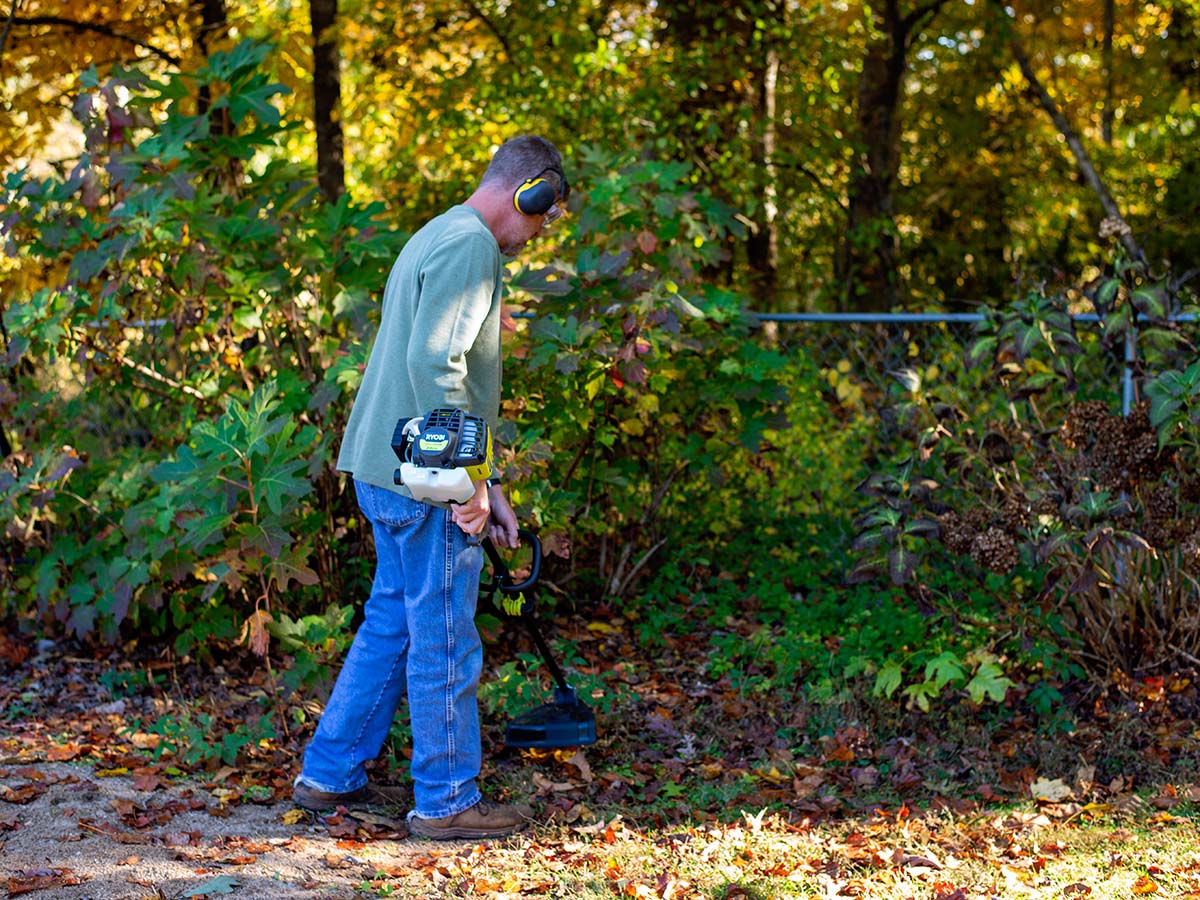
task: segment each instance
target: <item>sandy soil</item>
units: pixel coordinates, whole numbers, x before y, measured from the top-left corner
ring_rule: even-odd
[[[369,817],[360,822],[337,814],[320,821],[287,803],[223,805],[219,791],[200,786],[160,785],[149,791],[132,774],[112,774],[76,763],[8,761],[0,766],[0,883],[10,897],[29,896],[37,900],[156,900],[227,895],[237,900],[347,900],[375,895],[354,890],[375,879],[414,885],[392,896],[439,895],[437,860],[464,850],[462,845],[406,839],[403,823]]]

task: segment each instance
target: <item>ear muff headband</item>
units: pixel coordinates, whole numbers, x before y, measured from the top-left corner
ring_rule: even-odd
[[[548,172],[558,174],[562,187],[562,195],[564,202],[569,191],[566,181],[561,172],[554,168],[547,168],[534,177],[525,181],[514,193],[514,207],[524,215],[544,215],[555,203],[558,197],[558,192],[552,184],[540,176]]]

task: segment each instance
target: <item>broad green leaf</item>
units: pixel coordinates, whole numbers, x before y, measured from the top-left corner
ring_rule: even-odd
[[[1115,278],[1108,278],[1101,285],[1096,294],[1095,303],[1102,311],[1108,309],[1116,298],[1120,287],[1120,281]]]
[[[1166,311],[1160,291],[1146,288],[1139,288],[1132,293],[1130,302],[1142,315],[1152,319],[1161,319],[1165,317]]]
[[[309,586],[316,585],[319,581],[317,574],[307,564],[308,552],[294,546],[284,547],[277,559],[273,560],[269,567],[272,580],[280,591],[287,591],[293,580],[300,584]]]
[[[968,694],[974,703],[982,703],[985,698],[989,698],[998,703],[1003,702],[1006,696],[1007,690],[1014,685],[1013,681],[1003,674],[1003,670],[995,662],[983,662],[966,686]]]
[[[931,698],[938,696],[940,692],[939,688],[929,681],[924,681],[907,686],[902,692],[914,702],[922,712],[929,712]]]
[[[943,651],[940,655],[927,663],[925,669],[925,679],[932,682],[938,692],[947,684],[956,683],[965,679],[966,673],[958,656],[951,651]]]

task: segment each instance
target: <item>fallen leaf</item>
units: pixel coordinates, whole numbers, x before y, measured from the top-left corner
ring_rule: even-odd
[[[1142,876],[1136,881],[1132,887],[1132,892],[1136,895],[1150,895],[1158,892],[1159,888],[1156,882],[1147,876]]]
[[[47,786],[39,784],[28,784],[18,788],[5,788],[0,794],[0,800],[14,804],[27,804],[38,798],[47,790]]]
[[[7,883],[8,897],[10,898],[37,891],[65,886],[82,884],[86,879],[76,876],[70,868],[50,868],[26,870],[8,878]]]
[[[535,771],[532,777],[533,782],[538,789],[539,793],[556,792],[563,792],[573,790],[582,786],[571,782],[554,782]]]
[[[398,819],[394,817],[386,817],[364,811],[356,810],[348,814],[353,818],[363,823],[385,827],[398,832],[407,832],[407,825],[405,819]]]
[[[68,761],[76,758],[82,753],[82,749],[78,744],[70,743],[64,746],[52,746],[46,752],[46,758],[50,761]]]
[[[581,777],[585,783],[590,783],[595,779],[587,761],[581,752],[577,751],[571,758],[566,761],[567,765],[574,766],[579,772]]]
[[[1071,798],[1073,794],[1072,788],[1060,779],[1046,779],[1038,778],[1030,786],[1030,795],[1033,800],[1040,802],[1058,803]]]
[[[240,882],[231,876],[225,875],[219,875],[202,885],[183,894],[184,898],[204,896],[215,894],[232,894],[236,888],[240,886]]]
[[[161,786],[163,780],[160,776],[153,774],[143,774],[138,776],[133,780],[132,785],[133,789],[140,792],[151,793]]]
[[[288,811],[283,814],[281,819],[284,824],[291,825],[295,825],[305,821],[309,818],[308,813],[302,809],[297,808]]]

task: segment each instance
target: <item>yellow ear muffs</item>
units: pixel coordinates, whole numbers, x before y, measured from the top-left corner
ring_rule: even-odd
[[[533,216],[546,214],[554,204],[557,198],[557,191],[551,183],[539,176],[525,181],[514,193],[514,207],[523,214]]]

